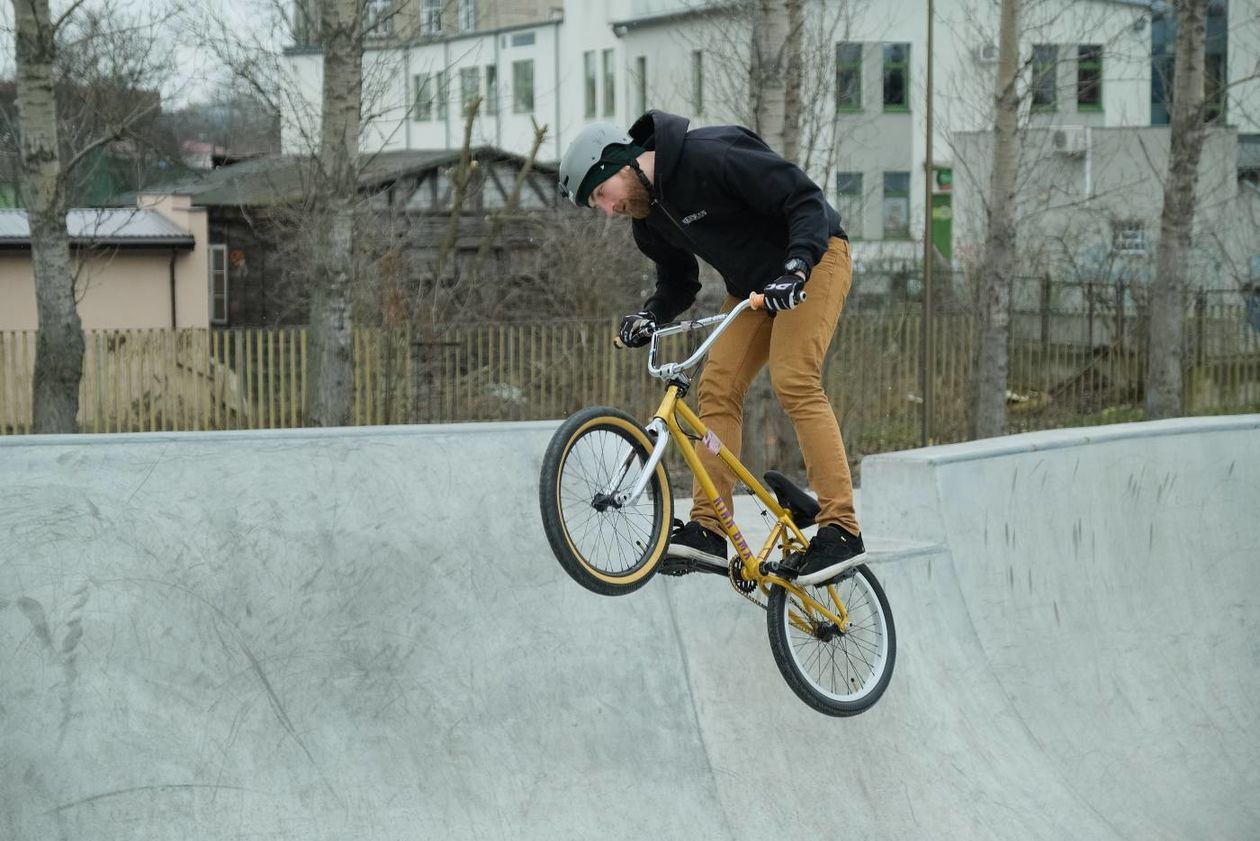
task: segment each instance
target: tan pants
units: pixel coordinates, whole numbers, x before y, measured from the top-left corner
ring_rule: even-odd
[[[703,422],[736,456],[740,455],[743,402],[752,379],[768,361],[772,385],[797,434],[809,480],[821,503],[818,525],[838,523],[852,533],[860,532],[853,501],[852,479],[837,419],[821,384],[822,366],[852,282],[852,267],[848,241],[833,237],[819,264],[813,268],[806,288],[807,298],[798,308],[778,313],[773,319],[763,310],[746,310],[719,338],[711,350],[699,385],[699,413]],[[695,448],[730,511],[735,477],[703,444]],[[718,534],[725,533],[714,507],[696,481],[693,487],[692,519]],[[730,311],[739,301],[729,296],[722,311]]]

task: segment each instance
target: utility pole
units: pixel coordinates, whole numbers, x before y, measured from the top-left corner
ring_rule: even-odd
[[[923,303],[921,349],[922,435],[921,446],[930,446],[932,434],[933,402],[932,352],[933,334],[933,253],[932,232],[933,210],[932,205],[934,176],[933,153],[933,74],[934,0],[928,0],[925,109],[926,121],[925,162],[923,264]]]

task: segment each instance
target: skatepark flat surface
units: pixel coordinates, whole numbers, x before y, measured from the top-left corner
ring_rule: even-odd
[[[837,720],[813,713],[788,690],[769,655],[764,614],[715,577],[658,578],[626,598],[597,597],[568,580],[541,536],[536,477],[554,423],[269,432],[0,438],[0,838],[4,839],[568,839],[1252,839],[1260,836],[1260,415],[1055,431],[874,457],[864,461],[859,513],[894,614],[900,647],[887,695],[865,715]]]

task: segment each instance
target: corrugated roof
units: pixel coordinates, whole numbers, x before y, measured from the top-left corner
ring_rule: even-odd
[[[72,209],[67,212],[67,231],[72,241],[79,244],[90,243],[113,244],[192,245],[193,235],[156,211],[132,208],[89,208],[85,209]],[[30,240],[29,223],[26,210],[0,210],[0,244],[28,244]]]

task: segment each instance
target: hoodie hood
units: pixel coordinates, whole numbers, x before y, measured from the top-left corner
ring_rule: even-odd
[[[679,163],[683,144],[690,122],[687,118],[659,110],[651,110],[642,115],[631,127],[629,133],[635,144],[646,150],[655,150],[655,179],[657,183],[668,183]]]

